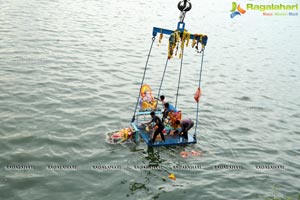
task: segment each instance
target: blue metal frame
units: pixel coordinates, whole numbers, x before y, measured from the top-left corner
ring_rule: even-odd
[[[153,31],[152,34],[154,38],[157,34],[158,33],[167,34],[165,35],[170,35],[175,31],[166,29],[155,27],[153,27]],[[200,40],[200,36],[195,36],[195,34],[190,34],[190,39],[192,39],[193,41],[194,38],[199,41],[205,46],[206,46],[208,38],[206,35],[203,35],[202,37],[202,41]],[[183,32],[185,27],[185,23],[183,22],[178,22],[177,29],[178,31]]]
[[[197,141],[196,137],[191,136],[193,135],[188,134],[188,140],[183,140],[183,138],[178,135],[175,136],[165,135],[166,140],[164,141],[166,142],[158,141],[154,142],[156,143],[150,143],[152,133],[147,132],[142,128],[138,126],[134,121],[131,125],[135,133],[134,140],[135,142],[139,142],[140,140],[139,136],[143,139],[148,146],[156,147],[157,146],[165,146],[182,145],[193,144],[197,143]],[[168,131],[171,130],[175,130],[166,127],[165,129]],[[180,131],[182,129],[178,129],[180,133]]]
[[[165,135],[166,140],[164,141],[166,142],[158,141],[154,142],[156,143],[150,143],[151,138],[151,134],[150,133],[146,133],[143,129],[139,129],[139,133],[140,135],[148,146],[156,147],[159,146],[167,146],[182,145],[193,144],[197,143],[197,142],[196,138],[195,138],[189,134],[188,135],[188,140],[183,140],[183,138],[178,136],[167,136]]]
[[[131,124],[135,132],[135,142],[139,141],[138,135],[139,137],[139,134],[144,141],[145,141],[148,146],[165,146],[180,145],[193,144],[197,143],[197,140],[195,136],[190,136],[192,135],[188,134],[188,140],[182,140],[182,138],[178,136],[172,137],[168,136],[169,138],[164,142],[157,141],[154,144],[150,143],[151,138],[151,134],[147,133],[142,129],[134,122]],[[190,39],[193,40],[195,39],[203,45],[206,46],[208,38],[205,34],[201,36],[196,34],[190,34]],[[175,32],[172,30],[165,29],[161,28],[153,27],[153,31],[152,33],[153,37],[156,37],[157,33],[161,33],[163,34],[170,35]],[[185,29],[185,23],[183,22],[178,22],[176,31],[177,30],[181,33],[183,33]],[[142,115],[149,115],[151,111],[138,111],[140,112],[136,113],[137,116]],[[161,111],[156,111],[156,114],[160,114],[163,112]]]
[[[149,114],[153,111],[140,111],[135,114],[137,115],[151,115]],[[160,110],[156,110],[155,112],[156,116],[158,114],[162,114],[162,111]]]
[[[185,23],[183,22],[178,22],[177,26],[177,30],[181,31],[182,32],[183,32],[185,27]]]

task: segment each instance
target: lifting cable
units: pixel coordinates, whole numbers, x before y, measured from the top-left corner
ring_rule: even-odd
[[[204,55],[204,47],[201,51],[202,54],[201,65],[199,79],[198,88],[200,88],[201,84],[202,69],[203,65]],[[193,137],[196,138],[196,134],[198,122],[199,105],[199,99],[197,102],[196,118],[195,132]]]
[[[158,100],[160,97],[160,93],[162,86],[164,78],[166,71],[166,70],[168,64],[168,60],[170,59],[167,58],[164,70],[160,85],[157,97],[157,101],[159,101]],[[158,102],[157,102],[156,107],[157,109]]]
[[[177,108],[177,103],[179,92],[181,77],[182,71],[183,57],[184,49],[182,49],[182,53],[181,60],[180,69],[178,83],[177,91],[175,104],[175,108]]]
[[[144,82],[145,77],[148,63],[151,52],[153,45],[153,44],[155,40],[155,36],[152,37],[152,42],[150,48],[146,62],[143,76],[142,81],[140,85],[140,88],[136,103],[135,109],[133,115],[131,122],[132,124],[135,120],[135,115],[138,105],[139,102],[141,89]]]

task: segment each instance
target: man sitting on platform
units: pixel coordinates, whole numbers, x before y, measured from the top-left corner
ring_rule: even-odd
[[[166,119],[170,111],[171,112],[178,112],[176,108],[172,105],[168,103],[165,103],[164,106],[165,108],[163,112],[163,119]]]

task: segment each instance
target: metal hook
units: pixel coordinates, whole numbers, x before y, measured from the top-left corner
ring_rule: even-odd
[[[184,1],[180,1],[177,6],[180,11],[182,12],[186,12],[191,10],[192,6],[192,4],[187,0],[182,0]]]

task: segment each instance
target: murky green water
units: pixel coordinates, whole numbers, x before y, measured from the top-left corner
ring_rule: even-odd
[[[105,133],[127,126],[133,114],[136,98],[152,36],[152,26],[176,29],[178,18],[177,1],[138,2],[133,0],[124,1],[68,1],[7,1],[0,1],[0,199],[8,200],[29,199],[220,199],[263,199],[274,196],[280,197],[289,196],[295,199],[300,189],[299,161],[300,97],[299,38],[300,32],[299,17],[263,17],[262,13],[249,11],[244,15],[230,19],[231,2],[207,1],[192,1],[193,7],[186,17],[186,28],[192,33],[206,33],[209,38],[205,56],[199,118],[198,143],[191,146],[148,149],[143,142],[137,146],[118,146],[105,144]],[[195,118],[196,105],[192,99],[197,86],[201,56],[189,47],[185,52],[182,80],[178,106],[184,113],[184,117]],[[157,93],[167,54],[167,37],[164,37],[160,48],[155,41],[145,81]],[[172,59],[169,65],[162,92],[170,102],[174,102],[180,63],[179,59]],[[190,156],[184,160],[179,153],[194,150],[203,152],[201,156]],[[176,181],[168,178],[169,173],[175,173]],[[278,169],[261,169],[265,166]],[[224,165],[234,169],[224,169]]]

